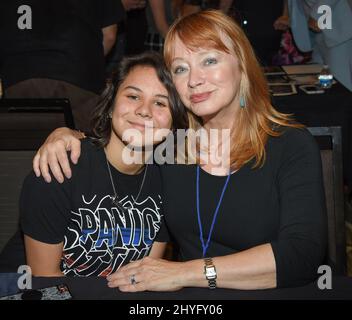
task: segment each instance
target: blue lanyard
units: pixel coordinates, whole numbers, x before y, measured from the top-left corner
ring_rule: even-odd
[[[220,206],[222,202],[224,194],[227,188],[231,174],[231,171],[228,175],[225,183],[223,187],[221,195],[214,214],[211,226],[206,244],[204,244],[203,233],[203,229],[200,216],[200,206],[199,183],[200,168],[201,167],[197,166],[197,171],[196,188],[197,210],[198,222],[200,233],[200,240],[202,245],[203,253],[203,257],[205,257],[208,248],[210,243],[211,237]]]

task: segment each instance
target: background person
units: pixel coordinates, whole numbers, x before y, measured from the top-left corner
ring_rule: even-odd
[[[352,0],[346,0],[288,0],[288,5],[290,20],[290,26],[296,43],[299,49],[304,52],[312,51],[312,62],[329,65],[330,70],[339,82],[349,90],[352,91]],[[323,13],[319,13],[319,8],[324,5],[330,7],[331,11],[331,28],[320,28],[318,22],[320,18],[323,18]],[[322,19],[324,23],[328,20]]]
[[[93,0],[82,1],[76,0],[49,1],[41,0],[28,0],[25,4],[31,8],[32,20],[32,29],[20,29],[17,22],[21,16],[17,11],[24,1],[16,0],[5,0],[0,2],[0,38],[3,44],[0,49],[1,73],[5,97],[10,98],[66,98],[70,100],[76,128],[85,131],[90,130],[90,119],[91,113],[97,103],[100,94],[105,87],[105,55],[110,51],[116,40],[117,24],[123,17],[123,10],[120,0],[105,0],[101,1]]]

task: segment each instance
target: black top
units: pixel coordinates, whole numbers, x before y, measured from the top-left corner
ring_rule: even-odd
[[[320,152],[314,139],[306,129],[288,129],[278,138],[269,138],[266,147],[266,160],[264,166],[258,169],[251,169],[254,162],[252,161],[231,175],[219,212],[207,254],[211,257],[233,254],[266,243],[270,243],[275,257],[278,287],[297,286],[310,282],[317,276],[317,270],[324,258],[326,250],[326,212],[322,178]],[[165,221],[171,235],[180,247],[181,260],[197,259],[202,257],[202,248],[199,236],[196,202],[196,165],[169,165],[162,168],[165,202]],[[211,223],[226,177],[213,176],[200,169],[200,212],[203,229],[204,241],[208,236]]]
[[[273,57],[279,50],[282,31],[275,30],[273,27],[275,20],[282,15],[283,9],[283,1],[271,0],[262,1],[254,0],[236,0],[233,1],[228,13],[232,17],[239,23],[246,34],[261,64],[266,65],[272,65],[272,61]],[[198,5],[205,9],[218,9],[220,0],[185,0],[185,3],[193,5]]]
[[[32,78],[48,78],[67,81],[84,89],[98,93],[104,88],[105,77],[104,72],[104,60],[102,28],[118,23],[124,16],[124,10],[120,0],[62,0],[58,1],[36,0],[29,0],[24,3],[32,9],[32,29],[21,30],[18,26],[19,18],[23,16],[25,12],[21,14],[17,13],[19,7],[24,4],[21,0],[1,0],[0,5],[0,38],[2,43],[0,47],[1,66],[0,73],[3,80],[4,89],[20,81]]]
[[[24,233],[34,239],[45,243],[56,244],[64,241],[64,247],[61,268],[64,274],[78,276],[98,275],[105,276],[115,271],[122,265],[141,258],[148,254],[151,245],[161,227],[162,215],[161,180],[159,166],[149,164],[144,185],[136,204],[134,200],[138,193],[145,171],[135,176],[122,174],[111,166],[113,180],[122,204],[126,207],[134,207],[125,212],[112,204],[113,191],[108,172],[104,150],[96,147],[88,140],[84,140],[82,144],[82,153],[79,163],[73,167],[73,174],[71,179],[66,179],[62,185],[54,180],[48,184],[41,177],[37,178],[32,171],[25,179],[20,200],[21,225]],[[167,241],[161,230],[158,235],[158,241]]]
[[[218,9],[219,7],[219,0],[185,0],[184,3],[185,4],[193,5],[195,6],[199,6],[203,9]]]
[[[250,0],[237,0],[233,2],[228,14],[233,17],[241,26],[252,46],[261,65],[272,65],[274,55],[277,54],[279,49],[282,35],[282,31],[274,29],[273,25],[277,18],[281,16],[283,11],[283,1],[269,0],[264,1]]]
[[[139,54],[146,50],[144,44],[146,37],[148,27],[146,15],[145,8],[141,9],[136,9],[128,11],[126,14],[127,17],[124,25],[123,26],[125,34],[125,54],[128,55]]]

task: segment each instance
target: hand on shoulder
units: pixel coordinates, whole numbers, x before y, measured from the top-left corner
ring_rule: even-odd
[[[81,132],[64,127],[55,130],[50,134],[44,143],[37,152],[33,160],[33,170],[38,178],[41,174],[47,183],[51,183],[51,177],[49,168],[57,181],[61,183],[64,181],[63,173],[66,178],[71,178],[72,174],[67,154],[67,151],[71,151],[70,159],[75,165],[80,157],[81,147],[80,139],[84,138],[86,136]]]

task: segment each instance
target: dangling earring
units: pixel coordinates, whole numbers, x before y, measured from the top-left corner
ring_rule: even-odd
[[[242,109],[246,107],[246,103],[245,99],[243,95],[241,95],[240,100],[240,106]]]

